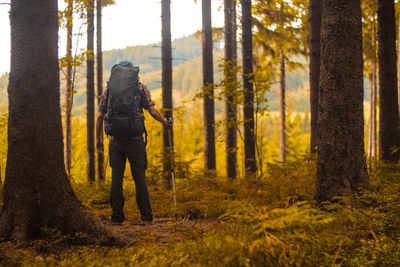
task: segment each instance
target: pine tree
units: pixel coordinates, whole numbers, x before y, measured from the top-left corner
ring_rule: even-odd
[[[96,60],[97,68],[97,91],[98,105],[100,102],[100,98],[103,93],[103,67],[102,44],[102,4],[103,6],[102,0],[97,0],[96,11],[97,9],[96,16],[97,28],[96,26],[97,34],[96,38],[97,46],[97,62]],[[104,165],[104,151],[97,151],[97,166],[98,180],[105,180]],[[103,137],[100,138],[102,143]],[[100,146],[103,148],[103,145]],[[103,133],[100,134],[103,135]]]
[[[255,18],[254,22],[257,29],[255,36],[256,41],[261,44],[263,50],[263,54],[270,58],[272,63],[279,66],[278,71],[279,75],[280,109],[280,151],[279,160],[283,163],[286,159],[286,104],[286,70],[299,67],[301,64],[289,60],[288,55],[305,54],[302,44],[302,27],[295,26],[302,14],[302,1],[292,2],[295,4],[288,4],[285,0],[273,1],[265,1],[257,0],[255,7]]]
[[[309,0],[309,28],[310,26],[309,35],[309,70],[310,92],[311,125],[311,129],[310,148],[311,153],[315,153],[316,151],[318,136],[317,137],[318,129],[317,131],[318,113],[318,103],[319,87],[320,65],[320,43],[321,21],[321,0]]]
[[[335,196],[347,196],[369,188],[369,179],[366,164],[364,149],[363,87],[362,29],[361,22],[361,7],[360,0],[346,0],[342,1],[324,0],[322,4],[321,39],[321,64],[318,125],[319,132],[317,170],[316,199],[319,203],[330,200]]]
[[[67,59],[66,74],[66,79],[65,102],[65,112],[66,110],[65,119],[65,138],[64,157],[66,170],[69,175],[71,168],[72,146],[72,129],[71,120],[73,99],[72,68],[72,51],[73,17],[73,0],[67,0],[67,10],[66,14],[67,24],[66,22],[67,30],[67,36],[66,55]]]
[[[376,77],[377,67],[377,35],[376,26],[377,4],[375,0],[366,0],[362,2],[363,24],[363,37],[364,67],[364,72],[369,73],[368,77],[370,82],[370,116],[369,123],[368,146],[368,154],[370,166],[373,166],[373,161],[377,155],[376,151],[377,149],[376,139],[377,135],[376,105],[377,101],[377,81]]]
[[[212,27],[211,16],[211,0],[202,0],[202,39],[203,61],[203,80],[204,96],[203,100],[204,124],[204,153],[205,169],[210,170],[216,170],[215,140],[215,131],[214,126],[215,122],[214,107],[214,86],[213,53]]]
[[[225,83],[225,107],[226,131],[226,165],[227,177],[235,179],[237,176],[237,135],[236,131],[237,113],[237,105],[235,97],[236,93],[236,87],[235,82],[237,78],[235,72],[236,41],[234,25],[235,25],[236,15],[233,11],[235,3],[236,4],[234,0],[224,0],[224,4],[225,24],[224,29],[225,37],[225,66],[224,73],[226,82]]]
[[[0,236],[5,239],[24,243],[39,236],[44,228],[56,228],[63,234],[73,235],[79,232],[86,235],[86,242],[101,243],[111,243],[113,239],[122,240],[117,236],[110,235],[110,230],[99,221],[93,218],[83,207],[73,192],[65,170],[63,155],[63,142],[60,103],[60,92],[58,54],[58,18],[57,1],[53,0],[34,1],[30,0],[12,0],[10,13],[11,27],[11,70],[8,88],[9,104],[8,139],[8,152],[5,182],[3,190],[4,204],[0,217]]]
[[[172,97],[172,61],[171,38],[171,18],[170,7],[171,3],[170,0],[162,0],[162,101],[164,109],[170,112],[172,117],[172,110],[173,106]],[[164,124],[163,127],[163,146],[164,150],[163,157],[163,166],[164,180],[167,188],[170,189],[171,187],[171,182],[172,178],[171,173],[171,166],[170,147],[173,146],[173,141],[172,129],[169,130]],[[171,131],[171,136],[169,135],[169,131]]]
[[[399,118],[398,96],[397,87],[396,56],[396,30],[395,13],[394,0],[378,0],[378,34],[379,80],[379,106],[380,110],[379,115],[379,121],[380,125],[379,134],[379,157],[383,160],[393,162],[398,162],[400,154]]]
[[[95,170],[94,131],[94,53],[93,55],[94,47],[94,0],[88,0],[87,13],[87,85],[86,83],[87,89],[87,180],[91,182],[95,181]]]
[[[245,161],[245,169],[247,174],[253,174],[257,171],[255,151],[254,112],[254,108],[253,73],[253,67],[252,22],[252,11],[251,13],[252,4],[251,0],[241,0],[242,12],[242,43],[243,77],[243,81],[244,101],[243,105],[244,125],[244,139]]]

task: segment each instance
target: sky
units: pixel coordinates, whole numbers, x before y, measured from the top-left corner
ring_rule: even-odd
[[[148,44],[156,43],[161,41],[161,0],[115,0],[116,5],[103,8],[103,50],[109,50],[115,48],[124,48],[128,46]],[[171,0],[171,31],[172,39],[178,38],[189,35],[201,29],[201,0],[197,0],[196,4],[191,0]],[[10,40],[9,5],[0,5],[0,75],[10,70]],[[224,18],[223,17],[222,0],[212,0],[212,21],[213,27],[222,27]],[[60,29],[59,53],[61,57],[65,52],[65,48],[66,32]],[[79,37],[79,47],[86,47],[86,35]],[[74,21],[74,32],[78,32],[81,23],[78,21]],[[65,5],[63,0],[58,0],[59,5],[59,9],[63,9]],[[86,32],[86,25],[83,25],[82,32]],[[2,3],[6,3],[10,1],[3,0]],[[73,45],[76,45],[76,36]]]

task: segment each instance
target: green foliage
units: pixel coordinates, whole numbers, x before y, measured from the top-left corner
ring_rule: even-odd
[[[136,231],[138,240],[130,246],[122,248],[106,247],[90,247],[74,246],[74,241],[85,236],[64,236],[54,229],[45,229],[43,238],[34,242],[30,248],[17,248],[8,243],[0,243],[0,265],[57,266],[202,266],[398,266],[400,262],[400,226],[398,218],[400,217],[400,174],[397,166],[380,166],[371,176],[373,191],[348,198],[340,198],[334,203],[326,203],[320,207],[315,206],[313,199],[315,176],[314,162],[302,159],[285,165],[269,164],[268,175],[232,181],[219,177],[191,170],[184,179],[180,178],[177,185],[178,199],[178,218],[186,218],[172,223],[162,223],[157,226],[122,226],[119,231]],[[111,212],[107,202],[109,182],[97,184],[72,184],[80,200],[97,216],[104,217]],[[171,192],[164,191],[157,185],[151,185],[150,192],[156,217],[174,216]],[[138,217],[132,180],[125,183],[126,214],[129,219]],[[207,225],[199,228],[190,227],[196,223]]]

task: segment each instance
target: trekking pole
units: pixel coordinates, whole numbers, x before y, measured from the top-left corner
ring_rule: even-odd
[[[177,217],[177,210],[176,197],[175,182],[174,171],[173,154],[172,143],[171,132],[171,128],[169,128],[168,131],[169,139],[170,155],[171,169],[171,173],[172,181],[173,191],[174,205],[175,217]]]
[[[171,126],[170,124],[168,128],[169,146],[170,153],[171,171],[172,184],[173,190],[174,208],[175,213],[175,217],[177,217],[177,213],[176,194],[175,184],[174,165],[173,156],[172,141]],[[172,115],[171,113],[167,111],[166,113],[166,117],[168,121],[172,121]]]

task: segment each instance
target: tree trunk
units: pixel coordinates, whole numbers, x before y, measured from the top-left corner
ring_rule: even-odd
[[[394,0],[378,0],[378,34],[379,82],[379,109],[380,107],[379,120],[380,125],[379,134],[379,153],[380,159],[392,162],[396,162],[399,160],[400,152],[398,149],[400,148],[399,123],[398,95],[397,88],[396,56],[395,13]]]
[[[87,17],[87,77],[87,180],[91,182],[95,181],[95,162],[94,139],[94,52],[93,54],[94,48],[94,0],[88,0]]]
[[[43,228],[56,228],[64,234],[73,234],[80,232],[87,235],[87,242],[110,242],[113,238],[106,227],[87,213],[74,194],[65,171],[63,155],[63,144],[60,103],[60,92],[58,54],[58,12],[56,0],[44,0],[40,1],[26,0],[12,0],[11,5],[10,17],[11,23],[11,69],[8,89],[9,103],[8,138],[8,152],[5,182],[3,192],[4,205],[0,217],[0,236],[5,239],[24,243],[38,236]]]
[[[371,63],[371,75],[370,82],[371,86],[370,99],[370,125],[369,148],[369,153],[370,165],[371,167],[376,158],[377,154],[376,153],[377,144],[376,143],[377,138],[376,137],[376,104],[377,96],[376,92],[377,92],[376,69],[376,23],[374,18],[372,28],[372,45],[375,52],[374,56]]]
[[[225,112],[227,128],[226,139],[226,161],[227,177],[234,179],[237,177],[237,136],[236,129],[237,113],[235,92],[236,94],[235,82],[236,78],[234,72],[234,68],[235,64],[234,60],[236,53],[234,48],[236,47],[233,27],[235,18],[233,11],[234,0],[224,0],[225,25],[224,33],[225,31],[225,69],[226,89]]]
[[[73,16],[73,0],[68,0],[67,13],[67,43],[66,52],[67,60],[66,75],[67,73],[66,81],[65,104],[65,112],[66,110],[65,119],[65,137],[64,158],[66,170],[67,174],[70,174],[72,153],[72,131],[71,120],[73,92],[72,77],[72,50]]]
[[[202,0],[202,39],[203,61],[203,87],[205,88],[203,101],[204,123],[204,159],[205,169],[210,170],[216,170],[215,140],[215,131],[214,126],[215,122],[214,107],[214,86],[213,53],[212,28],[211,15],[211,0]]]
[[[172,61],[171,38],[171,23],[170,25],[171,17],[170,9],[171,1],[169,0],[162,0],[162,101],[164,109],[170,111],[172,116],[173,101],[172,100]],[[170,189],[171,187],[171,182],[172,178],[171,173],[171,166],[170,147],[173,146],[173,140],[172,129],[170,130],[165,126],[163,126],[163,146],[164,150],[163,165],[164,181],[167,188]],[[171,136],[169,135],[169,131],[171,131]]]
[[[318,102],[319,88],[320,66],[320,45],[321,23],[321,0],[310,0],[309,15],[310,34],[309,39],[309,44],[310,48],[309,55],[310,53],[309,70],[310,92],[311,125],[310,152],[315,154],[318,141],[317,131],[318,113]]]
[[[282,47],[280,47],[280,114],[281,112],[280,121],[280,155],[279,159],[281,163],[284,163],[286,159],[286,108],[285,93],[286,89],[285,80],[286,77],[285,72],[285,56]]]
[[[363,86],[362,30],[361,21],[361,11],[360,0],[346,0],[342,1],[330,0],[323,0],[322,5],[321,38],[321,63],[318,126],[319,132],[317,170],[316,200],[320,203],[331,199],[335,196],[347,196],[369,188],[369,179],[366,164],[364,148]]]
[[[251,0],[241,0],[242,10],[242,43],[243,79],[244,101],[243,105],[244,123],[244,139],[245,161],[245,166],[246,174],[255,174],[257,170],[256,162],[255,149],[254,115],[254,102],[253,79],[254,81],[253,72],[253,56],[252,33],[252,16],[251,9],[252,5]]]
[[[102,0],[97,0],[97,15],[96,19],[97,23],[97,50],[97,93],[98,106],[100,103],[100,98],[103,93],[103,66],[102,43]],[[98,151],[97,156],[97,166],[98,180],[101,181],[105,179],[104,164],[104,150],[102,151]],[[102,142],[103,138],[103,132],[101,132],[101,137],[100,141]]]
[[[398,95],[398,106],[400,106],[400,66],[400,62],[398,62],[397,69],[397,75],[398,89],[397,87]],[[400,13],[398,16],[399,23],[398,26],[397,36],[397,40],[398,58],[400,54],[400,31],[399,33],[400,27]],[[399,108],[399,113],[400,111],[400,107]],[[400,115],[399,116],[400,118]]]

